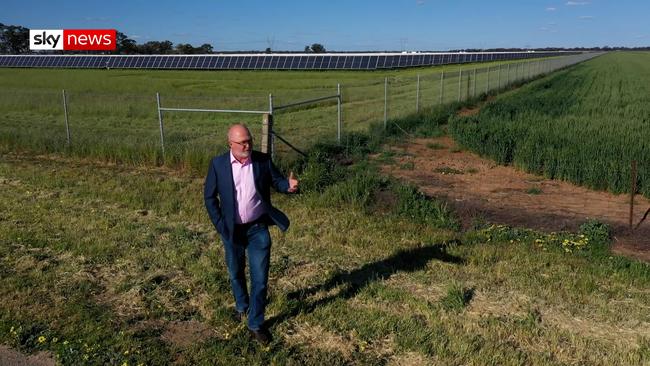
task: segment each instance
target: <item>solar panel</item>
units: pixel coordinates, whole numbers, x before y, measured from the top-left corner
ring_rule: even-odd
[[[152,68],[156,59],[156,57],[154,56],[144,56],[143,59],[143,61],[141,65],[142,68],[148,69]]]
[[[500,53],[480,52],[470,53],[428,53],[406,54],[397,53],[372,55],[366,54],[307,54],[271,55],[267,54],[247,55],[86,55],[0,55],[0,67],[81,68],[116,68],[218,70],[242,70],[246,69],[265,70],[278,70],[287,69],[310,70],[345,69],[364,70],[426,66],[457,63],[482,62],[500,60],[531,59],[558,55],[558,52],[504,52]],[[577,54],[565,52],[561,55]]]
[[[259,57],[252,57],[248,56],[250,57],[246,57],[245,63],[246,69],[255,69],[255,66]]]
[[[205,57],[205,61],[203,64],[203,68],[206,69],[212,69],[215,67],[217,62],[221,57],[215,56],[208,56],[210,57]]]

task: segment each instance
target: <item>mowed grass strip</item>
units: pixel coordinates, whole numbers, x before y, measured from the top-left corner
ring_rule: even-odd
[[[359,194],[369,185],[386,189],[384,180],[372,177],[373,166],[359,167],[364,176],[335,183],[321,192],[311,191],[292,197],[277,195],[273,200],[292,218],[292,227],[285,235],[274,229],[268,319],[276,338],[268,349],[250,342],[244,327],[228,320],[232,302],[221,246],[203,209],[201,177],[158,168],[139,168],[15,154],[4,156],[0,163],[0,325],[0,341],[25,351],[51,350],[63,364],[147,363],[228,364],[362,364],[413,363],[531,365],[565,364],[642,365],[650,361],[649,265],[620,257],[594,256],[579,251],[567,252],[560,246],[543,246],[516,231],[501,227],[479,232],[461,233],[430,224],[426,215],[413,215],[417,211],[378,204],[377,199],[389,199],[397,207],[402,203],[415,204],[409,192],[397,190],[396,197],[371,191],[368,200]]]

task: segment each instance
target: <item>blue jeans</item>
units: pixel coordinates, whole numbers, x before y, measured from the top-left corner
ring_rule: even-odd
[[[224,245],[229,276],[236,304],[236,311],[248,313],[248,327],[252,330],[258,330],[262,328],[264,321],[264,314],[267,301],[267,288],[270,259],[271,239],[268,228],[267,223],[257,223],[247,226],[236,225],[231,243],[222,236],[222,240]],[[247,288],[245,272],[246,251],[248,251],[248,258],[251,281],[251,289],[250,298]]]

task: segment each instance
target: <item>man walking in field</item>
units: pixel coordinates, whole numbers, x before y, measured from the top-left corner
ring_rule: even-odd
[[[296,193],[298,188],[298,181],[293,176],[292,172],[287,180],[276,168],[268,155],[253,150],[253,139],[247,127],[242,124],[234,124],[228,131],[229,151],[212,159],[209,166],[204,188],[204,197],[206,208],[213,223],[223,242],[228,270],[232,289],[235,300],[235,318],[240,321],[247,315],[249,330],[253,338],[263,344],[268,344],[271,340],[271,335],[264,327],[264,315],[267,298],[267,288],[270,258],[271,239],[267,225],[277,225],[282,231],[286,231],[289,225],[289,220],[285,214],[271,205],[270,198],[270,186],[283,193]],[[251,282],[249,295],[245,275],[246,251],[248,255]]]

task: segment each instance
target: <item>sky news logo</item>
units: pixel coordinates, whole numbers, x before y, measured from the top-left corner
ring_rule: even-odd
[[[69,30],[30,30],[30,50],[56,50],[79,51],[114,51],[116,48],[116,29],[89,30],[71,29]]]

